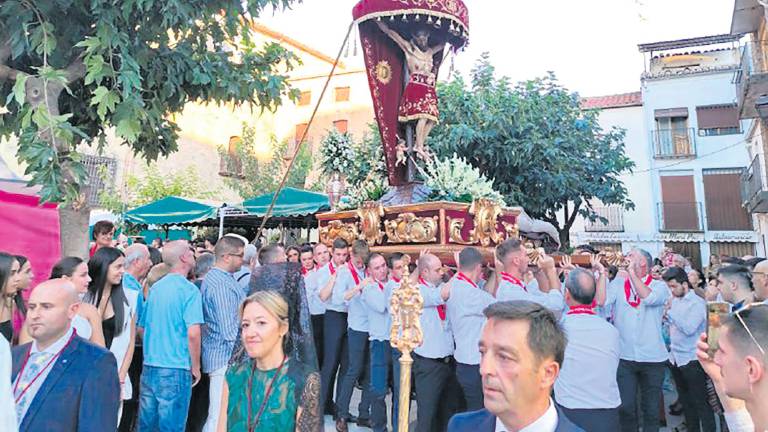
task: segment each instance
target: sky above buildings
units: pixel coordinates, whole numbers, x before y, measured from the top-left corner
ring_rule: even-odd
[[[589,96],[638,91],[644,64],[642,54],[638,53],[637,45],[643,43],[729,33],[734,0],[464,0],[470,12],[470,45],[453,59],[455,70],[466,75],[483,52],[489,52],[497,73],[518,81],[545,75],[549,71],[554,71],[562,84],[584,96]],[[351,19],[351,9],[358,0],[305,0],[290,11],[262,15],[261,21],[273,28],[335,57]]]

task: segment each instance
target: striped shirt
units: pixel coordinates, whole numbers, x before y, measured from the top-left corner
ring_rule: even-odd
[[[226,366],[231,354],[238,336],[239,323],[238,316],[238,308],[245,297],[245,293],[232,274],[214,266],[203,279],[202,290],[203,310],[205,324],[202,337],[202,369],[204,373],[210,373]]]

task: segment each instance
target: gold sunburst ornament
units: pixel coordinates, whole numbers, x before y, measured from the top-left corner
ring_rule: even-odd
[[[376,65],[375,70],[375,74],[378,81],[385,85],[391,81],[392,77],[392,70],[390,64],[386,60],[382,60]]]

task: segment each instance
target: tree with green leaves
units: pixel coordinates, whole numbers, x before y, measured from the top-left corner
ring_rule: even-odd
[[[595,213],[593,205],[596,201],[629,209],[635,208],[620,176],[631,171],[635,164],[624,153],[624,131],[616,128],[604,131],[598,123],[598,112],[581,110],[579,96],[560,86],[553,74],[514,85],[505,78],[497,78],[486,54],[474,66],[468,83],[460,76],[438,86],[440,124],[431,132],[429,144],[438,157],[449,157],[455,153],[464,158],[488,177],[495,179],[495,186],[504,196],[507,203],[522,206],[530,216],[552,223],[558,229],[563,247],[569,246],[569,231],[579,214],[591,220],[603,219]]]
[[[245,200],[267,193],[274,192],[279,185],[289,162],[295,150],[286,142],[278,142],[274,135],[270,140],[269,160],[260,161],[255,151],[257,137],[255,128],[244,123],[240,140],[235,145],[232,153],[222,145],[218,149],[220,157],[226,162],[228,176],[223,177],[225,184],[237,192]],[[306,142],[300,149],[293,166],[286,181],[285,187],[305,188],[306,179],[312,167],[311,144]]]
[[[275,110],[285,96],[296,98],[288,83],[286,74],[297,61],[296,57],[277,43],[258,44],[251,32],[251,20],[269,7],[288,8],[295,0],[120,0],[3,0],[0,4],[0,103],[4,102],[9,112],[0,117],[0,137],[15,136],[18,141],[17,158],[24,163],[32,184],[40,185],[42,199],[62,203],[62,245],[64,255],[83,255],[86,247],[88,208],[85,200],[87,180],[78,150],[83,146],[104,147],[107,135],[113,131],[118,140],[149,161],[177,150],[178,127],[171,118],[190,102],[249,104],[259,110]]]
[[[142,176],[129,175],[125,182],[125,195],[117,194],[112,191],[104,191],[100,197],[101,207],[115,214],[120,214],[137,207],[148,204],[169,196],[176,196],[184,198],[201,199],[213,199],[218,195],[218,191],[208,188],[200,177],[195,167],[191,166],[181,171],[166,174],[162,173],[155,163],[150,163]]]

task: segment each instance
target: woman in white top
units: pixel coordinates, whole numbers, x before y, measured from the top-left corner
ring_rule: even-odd
[[[61,278],[70,281],[75,287],[81,299],[87,292],[91,279],[88,273],[88,267],[87,262],[78,257],[64,257],[53,266],[49,280]],[[104,347],[105,343],[103,333],[101,327],[101,319],[96,308],[90,304],[81,302],[78,308],[77,314],[72,321],[72,326],[76,331],[78,336],[88,340],[92,343]],[[20,345],[32,341],[28,333],[25,325],[22,329],[19,340]]]
[[[12,358],[9,343],[2,337],[0,337],[0,430],[14,432],[18,431],[17,424],[17,419],[10,377],[11,377],[11,372]]]
[[[120,250],[110,247],[102,247],[93,255],[88,263],[88,271],[91,279],[84,301],[96,307],[107,348],[113,353],[117,361],[119,378],[121,383],[122,400],[131,399],[132,393],[132,387],[128,374],[129,369],[133,356],[136,334],[136,309],[138,297],[138,292],[131,290],[123,290],[122,279],[124,271],[124,255]]]

